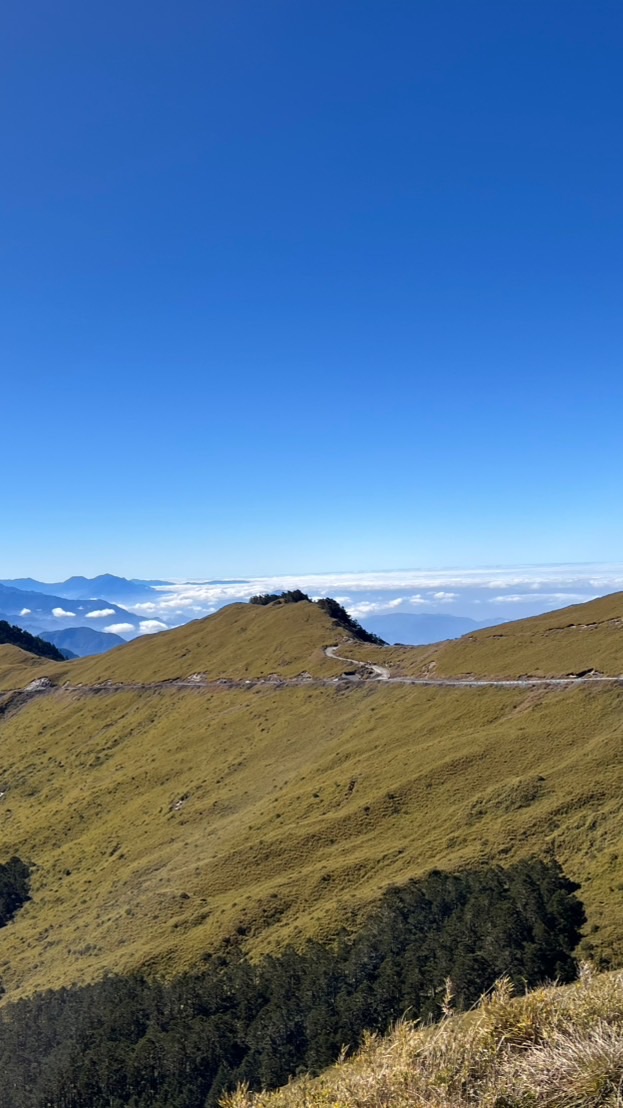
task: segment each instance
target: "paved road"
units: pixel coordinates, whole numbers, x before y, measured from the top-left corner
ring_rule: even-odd
[[[337,653],[340,645],[325,647],[325,653],[329,658],[342,661],[355,666],[362,670],[369,671],[370,675],[373,674],[380,680],[387,681],[391,679],[391,674],[388,668],[372,663],[363,663],[359,661],[345,657]]]
[[[290,678],[275,676],[242,680],[236,679],[210,679],[207,675],[197,674],[188,678],[147,683],[128,683],[110,682],[97,685],[56,685],[47,678],[37,679],[24,689],[0,693],[0,718],[19,710],[35,698],[52,694],[65,692],[87,696],[128,692],[152,692],[180,689],[218,691],[235,689],[250,690],[260,687],[279,689],[286,687],[332,687],[349,684],[355,687],[379,684],[436,688],[459,688],[546,689],[582,686],[594,687],[623,685],[623,676],[605,676],[525,677],[513,679],[450,678],[393,676],[387,667],[350,658],[338,653],[340,644],[325,648],[325,654],[331,659],[343,662],[354,669],[337,678],[302,676]]]
[[[432,687],[479,687],[530,688],[542,686],[563,686],[613,684],[623,684],[623,676],[615,677],[598,675],[594,676],[570,676],[551,678],[529,677],[514,679],[445,678],[392,676],[389,668],[349,658],[338,653],[339,645],[325,648],[325,654],[332,659],[342,661],[368,672],[356,677],[358,681],[371,679],[370,670],[376,675],[373,679],[393,684],[418,685]]]

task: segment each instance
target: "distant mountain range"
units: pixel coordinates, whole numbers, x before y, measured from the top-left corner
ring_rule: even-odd
[[[64,653],[69,652],[72,656],[83,657],[102,654],[126,642],[120,635],[110,632],[103,632],[83,626],[69,627],[50,632],[43,632],[40,638],[51,644]]]
[[[10,623],[15,623],[34,634],[75,625],[86,626],[101,631],[105,625],[125,625],[129,634],[139,629],[140,618],[106,598],[97,597],[86,601],[60,595],[0,584],[0,610]]]
[[[90,599],[103,596],[112,601],[130,604],[140,602],[154,596],[154,590],[151,584],[146,582],[130,580],[110,574],[102,574],[92,578],[81,576],[73,576],[62,582],[50,583],[42,582],[32,578],[9,579],[1,580],[0,584],[17,589],[71,599]]]
[[[407,645],[426,645],[450,639],[454,639],[485,627],[495,626],[505,621],[494,620],[477,621],[468,617],[429,613],[414,614],[404,613],[389,613],[365,618],[361,620],[366,629],[379,636],[388,643],[399,643]]]
[[[124,625],[122,633],[131,636],[138,633],[141,617],[124,607],[142,604],[149,600],[157,602],[163,597],[153,586],[167,584],[162,581],[131,580],[111,574],[101,574],[92,578],[75,575],[61,582],[50,583],[27,577],[0,581],[0,614],[35,634],[45,634],[47,640],[80,656],[103,653],[119,644],[119,636],[104,631],[105,625]],[[505,622],[499,619],[478,621],[470,617],[438,613],[415,613],[389,612],[363,618],[362,623],[365,629],[389,643],[401,643],[407,645],[425,645],[456,638],[479,629]],[[59,631],[71,631],[71,635],[58,635]]]

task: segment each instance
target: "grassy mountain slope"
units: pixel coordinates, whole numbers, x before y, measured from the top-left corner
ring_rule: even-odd
[[[21,688],[28,684],[34,679],[48,672],[54,672],[56,667],[66,663],[57,663],[45,660],[38,656],[13,645],[3,644],[0,648],[0,690]]]
[[[205,673],[208,677],[242,679],[271,675],[295,676],[306,670],[322,677],[339,673],[343,667],[325,657],[323,648],[346,637],[316,605],[305,603],[262,607],[239,603],[222,608],[211,616],[155,636],[139,638],[102,658],[81,661],[72,672],[72,679],[83,682],[130,681],[150,682],[183,678],[195,672]]]
[[[303,1077],[274,1093],[250,1094],[243,1089],[225,1099],[224,1108],[365,1108],[474,1108],[536,1108],[618,1108],[623,1084],[623,1055],[620,1048],[623,1029],[623,974],[591,974],[585,969],[580,981],[572,986],[540,988],[522,997],[512,998],[507,981],[500,982],[492,994],[484,999],[475,1013],[464,1016],[451,1015],[440,1024],[426,1029],[404,1021],[386,1038],[371,1037],[356,1057],[344,1060],[315,1079]]]
[[[617,676],[623,674],[623,593],[616,593],[584,604],[576,605],[529,619],[507,623],[468,634],[459,639],[429,647],[399,648],[382,648],[357,645],[354,657],[380,660],[396,672],[420,676],[448,677],[468,675],[507,678],[526,676],[561,676],[595,670],[606,675]]]
[[[14,646],[0,646],[0,699],[5,692],[24,688],[34,680],[43,677],[49,678],[53,683],[60,683],[65,680],[72,671],[66,668],[71,665],[75,665],[77,660],[69,660],[64,658],[60,661],[40,657]]]
[[[219,610],[214,615],[156,635],[138,638],[102,656],[84,658],[70,663],[41,664],[34,675],[30,667],[20,675],[13,662],[5,674],[0,654],[0,689],[21,688],[36,676],[47,676],[56,684],[148,683],[186,678],[197,672],[211,678],[247,679],[275,674],[291,678],[307,671],[315,676],[334,676],[343,671],[343,665],[326,657],[324,647],[340,641],[346,636],[323,611],[314,604],[302,603],[296,605],[259,607],[246,604],[234,604]]]
[[[0,977],[12,995],[140,966],[169,973],[199,965],[205,952],[232,937],[254,952],[355,924],[386,887],[437,868],[454,868],[481,859],[505,860],[552,849],[581,888],[589,916],[589,937],[598,957],[623,959],[623,885],[619,878],[623,832],[623,687],[547,690],[426,688],[378,684],[208,690],[203,689],[102,690],[60,689],[9,709],[1,719],[0,861],[15,854],[33,863],[32,900],[3,934]],[[7,646],[0,654],[5,677],[17,668],[22,685],[45,672],[58,683],[148,682],[203,672],[218,678],[340,670],[322,651],[341,635],[317,606],[301,604],[271,608],[235,605],[204,621],[123,646],[102,658],[63,663],[32,662]]]
[[[203,953],[229,935],[258,950],[352,925],[384,888],[437,867],[453,868],[477,859],[514,857],[554,848],[571,877],[581,881],[597,950],[621,958],[623,894],[618,859],[623,847],[623,693],[611,689],[516,695],[505,690],[430,690],[379,686],[364,689],[298,689],[206,692],[170,690],[148,693],[56,694],[31,703],[3,720],[2,824],[0,858],[16,854],[34,863],[33,899],[3,936],[0,976],[9,990],[41,988],[100,976],[104,971],[146,964],[168,972],[199,965]]]

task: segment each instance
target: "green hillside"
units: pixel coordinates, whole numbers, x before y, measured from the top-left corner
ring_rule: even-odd
[[[340,639],[330,619],[313,604],[274,607],[233,606],[205,620],[121,647],[101,658],[65,663],[33,663],[15,651],[0,654],[5,683],[19,675],[22,686],[44,673],[63,687],[14,705],[0,720],[2,736],[0,862],[15,854],[32,864],[32,899],[3,934],[0,976],[10,996],[141,966],[168,974],[200,965],[205,954],[231,936],[254,953],[311,935],[328,936],[343,924],[353,929],[385,888],[436,868],[453,869],[484,859],[506,860],[553,851],[571,878],[580,881],[588,915],[587,939],[597,958],[623,959],[623,888],[618,861],[623,851],[623,687],[580,687],[555,690],[422,688],[383,683],[182,689],[166,685],[167,679],[202,672],[216,678],[338,673],[344,665],[325,656],[323,646]],[[90,691],[85,685],[163,680],[162,688]],[[532,622],[536,643],[561,614],[519,624],[522,651]],[[609,600],[584,607],[584,621],[558,638],[568,644]],[[603,642],[598,632],[591,639],[605,669]],[[608,668],[614,668],[618,642],[613,637]]]

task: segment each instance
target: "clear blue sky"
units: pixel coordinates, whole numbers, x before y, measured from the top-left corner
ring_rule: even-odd
[[[101,4],[6,0],[1,16],[0,133],[2,435],[4,468],[0,575],[114,571],[131,575],[202,575],[621,558],[623,177],[623,8],[619,0],[241,0],[122,0]]]

